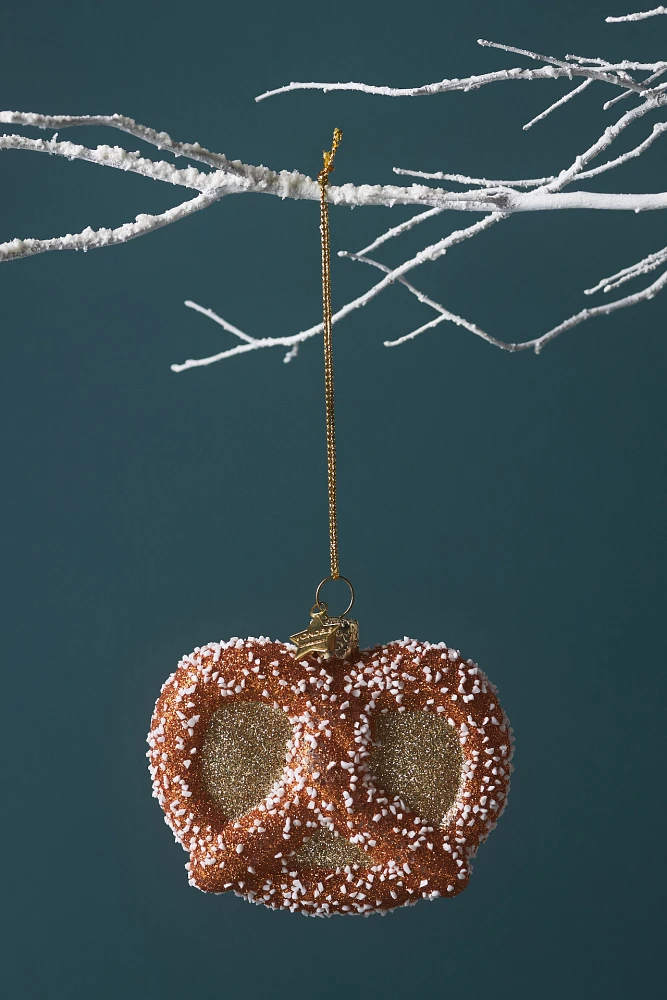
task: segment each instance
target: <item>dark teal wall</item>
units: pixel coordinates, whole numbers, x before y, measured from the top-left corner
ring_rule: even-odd
[[[659,995],[663,809],[666,297],[566,334],[541,355],[506,355],[445,324],[395,351],[381,345],[431,317],[399,287],[336,328],[342,567],[355,580],[364,643],[409,635],[453,644],[479,661],[499,687],[517,737],[516,770],[508,811],[480,855],[464,896],[368,920],[308,920],[198,893],[186,886],[184,861],[151,797],[143,743],[154,700],[181,653],[232,634],[286,636],[302,623],[327,560],[320,344],[312,340],[290,366],[269,351],[175,376],[168,365],[232,345],[231,337],[181,305],[192,297],[253,334],[288,334],[318,321],[317,205],[241,196],[127,246],[86,254],[48,254],[2,266],[3,610],[4,983],[11,1000],[333,997],[618,998]],[[2,11],[1,102],[7,108],[56,113],[120,113],[244,160],[314,173],[334,123],[346,131],[335,181],[392,181],[391,165],[531,177],[565,166],[614,118],[599,87],[526,134],[520,126],[566,89],[562,84],[512,84],[470,93],[399,102],[348,94],[300,93],[254,104],[255,94],[293,79],[351,79],[405,86],[515,64],[519,60],[476,47],[479,35],[552,52],[657,59],[665,56],[666,18],[631,26],[605,26],[604,14],[625,12],[609,2],[349,3],[172,4],[148,2],[56,5],[28,1]],[[506,340],[532,337],[588,303],[581,289],[665,244],[664,214],[573,213],[518,216],[421,270],[415,283]],[[0,238],[53,235],[121,223],[177,203],[181,192],[130,175],[26,153],[3,152]],[[334,248],[359,249],[407,210],[332,211]],[[665,146],[658,143],[648,156],[607,177],[600,190],[664,190]],[[339,304],[368,285],[370,272],[336,257],[334,299]],[[382,253],[388,264],[442,233],[435,222]],[[141,144],[120,134],[91,129],[68,133],[74,141]]]

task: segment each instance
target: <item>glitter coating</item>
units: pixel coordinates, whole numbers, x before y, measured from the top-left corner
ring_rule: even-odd
[[[376,717],[374,728],[374,738],[369,767],[376,784],[386,792],[399,797],[408,809],[435,825],[440,825],[456,799],[461,779],[463,756],[456,728],[431,713],[407,711],[403,713],[395,711]]]
[[[364,868],[368,867],[371,863],[367,854],[355,844],[350,843],[345,837],[338,835],[327,828],[320,828],[310,839],[304,843],[294,857],[294,861],[297,871],[319,868],[327,872],[349,866]]]
[[[209,643],[183,658],[164,685],[152,718],[148,755],[154,793],[176,838],[190,856],[186,867],[191,885],[208,892],[232,891],[253,902],[308,915],[363,914],[386,911],[424,899],[455,896],[467,886],[474,854],[493,828],[505,805],[511,769],[512,733],[493,686],[475,664],[447,646],[405,639],[359,652],[355,660],[295,658],[293,646],[261,637]],[[255,712],[256,741],[261,713],[247,703],[259,703],[276,729],[261,738],[271,747],[260,766],[262,781],[244,770],[254,753],[241,750],[232,765],[236,780],[215,773],[216,752],[232,753],[231,725],[221,737],[219,709],[237,705],[241,714]],[[350,845],[363,853],[366,865],[330,852],[337,832],[336,852]],[[415,723],[391,723],[403,714],[429,717],[424,734]],[[244,787],[248,796],[231,801],[232,779]],[[439,764],[434,768],[425,748],[435,739]],[[455,791],[456,755],[452,732],[460,744],[459,776]],[[234,818],[224,810],[237,812],[259,794],[265,796]],[[285,740],[282,770],[278,773],[279,737]],[[450,802],[440,823],[433,819]],[[410,770],[410,744],[417,759]],[[280,732],[279,716],[290,725]]]
[[[258,805],[270,792],[273,785],[282,775],[288,743],[292,733],[290,724],[283,711],[258,701],[242,701],[224,705],[211,716],[201,751],[202,781],[213,800],[227,819],[236,819]]]

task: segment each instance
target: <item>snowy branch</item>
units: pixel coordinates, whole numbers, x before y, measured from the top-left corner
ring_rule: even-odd
[[[581,311],[540,336],[521,342],[505,342],[489,334],[476,325],[453,313],[421,292],[405,279],[398,279],[419,301],[438,312],[439,316],[411,332],[393,341],[385,341],[383,346],[390,347],[398,346],[446,320],[464,328],[492,345],[512,353],[529,349],[539,354],[545,345],[562,333],[596,316],[606,316],[616,311],[651,299],[667,285],[667,270],[657,281],[642,291],[603,305]],[[635,265],[610,278],[606,278],[592,289],[585,291],[590,294],[603,288],[606,292],[633,278],[657,268],[662,264],[667,264],[667,248]],[[344,254],[360,261],[373,265],[385,271],[389,270],[386,266],[357,254]]]
[[[358,91],[366,94],[388,97],[408,97],[431,96],[452,91],[469,92],[491,84],[513,81],[553,80],[563,78],[571,80],[575,77],[581,77],[635,92],[641,96],[650,96],[654,91],[630,76],[629,71],[655,71],[666,66],[665,62],[653,63],[643,63],[627,61],[615,63],[595,59],[596,65],[590,65],[594,60],[585,60],[576,64],[527,50],[479,39],[477,44],[524,56],[532,60],[548,64],[537,69],[513,68],[465,78],[453,78],[411,88],[394,88],[386,86],[375,86],[357,82],[338,83],[294,82],[257,96],[256,101],[297,90],[344,91]]]
[[[598,138],[570,161],[556,165],[552,175],[499,181],[446,170],[433,172],[394,167],[395,175],[416,179],[422,183],[329,186],[329,202],[340,207],[405,205],[418,210],[409,219],[382,230],[367,246],[355,253],[343,251],[340,255],[381,272],[381,276],[366,292],[342,306],[332,318],[336,323],[397,284],[432,314],[425,323],[385,344],[396,347],[448,321],[501,349],[513,352],[530,349],[537,353],[556,336],[590,319],[650,300],[667,285],[667,247],[625,267],[586,290],[585,294],[607,293],[662,268],[659,277],[636,293],[578,312],[541,335],[522,342],[502,341],[423,293],[407,278],[410,273],[517,213],[574,210],[643,212],[667,209],[667,192],[604,192],[580,186],[645,154],[667,129],[667,121],[653,121],[649,134],[639,134],[629,150],[608,156],[608,150],[628,129],[638,127],[644,118],[667,110],[667,83],[660,81],[667,72],[667,62],[615,61],[569,54],[563,59],[500,43],[479,40],[480,45],[527,59],[531,64],[463,78],[451,78],[409,89],[358,83],[293,83],[259,95],[258,100],[298,90],[343,90],[394,98],[440,95],[452,91],[468,92],[505,82],[580,81],[522,127],[529,130],[594,86],[613,90],[603,107],[606,112],[623,99],[633,99],[628,111],[600,130]],[[0,111],[0,124],[59,132],[66,128],[91,126],[113,128],[189,164],[178,165],[117,146],[102,145],[92,148],[57,138],[34,138],[15,131],[0,137],[0,150],[38,152],[129,172],[195,192],[193,197],[157,215],[142,214],[119,228],[92,230],[49,239],[16,239],[0,244],[0,263],[52,250],[87,250],[122,243],[177,221],[232,194],[266,194],[293,200],[319,200],[317,180],[298,172],[245,164],[195,143],[182,142],[122,115],[60,116]],[[321,323],[282,336],[253,337],[211,310],[188,300],[185,304],[220,326],[238,342],[213,355],[171,366],[175,372],[203,366],[241,354],[272,347],[286,348],[285,362],[295,357],[301,344],[323,332]],[[481,217],[466,227],[446,232],[394,268],[371,256],[385,244],[419,228],[423,222],[445,221],[448,212],[470,212]],[[608,22],[637,21],[667,13],[665,6],[649,11],[607,18]]]
[[[558,108],[562,106],[578,95],[584,90],[594,81],[590,78],[584,80],[581,84],[553,103],[544,111],[533,118],[522,127],[525,132],[534,125],[543,120],[550,114]]]
[[[196,143],[191,144],[174,141],[166,132],[159,132],[137,123],[132,119],[118,114],[93,116],[58,116],[16,112],[0,112],[0,124],[15,124],[34,127],[59,130],[67,127],[84,126],[96,126],[116,128],[155,146],[160,150],[167,150],[174,154],[207,164],[215,168],[235,172],[239,165],[231,163],[223,154],[213,153]]]
[[[202,194],[159,215],[139,214],[134,222],[125,224],[115,229],[106,229],[94,230],[89,227],[79,233],[48,239],[15,239],[0,245],[0,262],[30,256],[52,250],[89,250],[124,243],[170,224],[210,206],[217,199]]]
[[[667,14],[667,8],[661,5],[661,6],[645,12],[633,13],[616,17],[610,16],[605,19],[607,23],[616,23],[637,21],[646,19],[655,16]]]

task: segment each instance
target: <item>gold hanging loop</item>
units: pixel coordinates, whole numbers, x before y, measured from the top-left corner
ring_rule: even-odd
[[[337,520],[337,493],[332,323],[329,220],[327,190],[330,173],[334,170],[334,159],[342,137],[341,129],[334,129],[331,151],[323,151],[323,166],[317,178],[320,189],[320,222],[322,265],[323,337],[324,351],[326,436],[328,492],[330,557],[331,573],[317,587],[315,604],[311,610],[311,622],[307,629],[290,637],[295,644],[297,658],[314,654],[344,658],[354,655],[358,650],[358,623],[345,617],[351,609],[354,599],[352,584],[340,574],[339,566]],[[340,617],[329,617],[327,604],[319,600],[321,588],[326,581],[340,579],[349,585],[351,598],[348,607]]]
[[[336,127],[333,134],[332,147],[330,151],[323,151],[323,166],[317,178],[320,188],[320,221],[322,264],[323,333],[324,349],[326,429],[329,519],[331,577],[337,580],[340,574],[339,567],[337,525],[337,494],[333,358],[332,335],[331,279],[330,270],[330,239],[327,191],[329,176],[334,169],[335,154],[342,138],[342,131]]]
[[[333,576],[329,576],[322,580],[318,585],[315,595],[315,606],[320,609],[324,608],[326,610],[328,605],[320,600],[320,596],[322,588],[327,582],[335,580]],[[337,578],[347,584],[350,593],[349,602],[346,608],[339,617],[343,618],[349,613],[354,603],[354,589],[351,582],[345,577],[340,576]]]

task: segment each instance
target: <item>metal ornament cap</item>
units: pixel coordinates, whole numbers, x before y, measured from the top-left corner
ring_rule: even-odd
[[[293,634],[290,638],[295,645],[297,658],[317,654],[327,658],[334,656],[340,659],[346,659],[358,653],[359,626],[357,621],[343,617],[329,617],[327,603],[313,605],[310,612],[311,621],[306,630]]]

